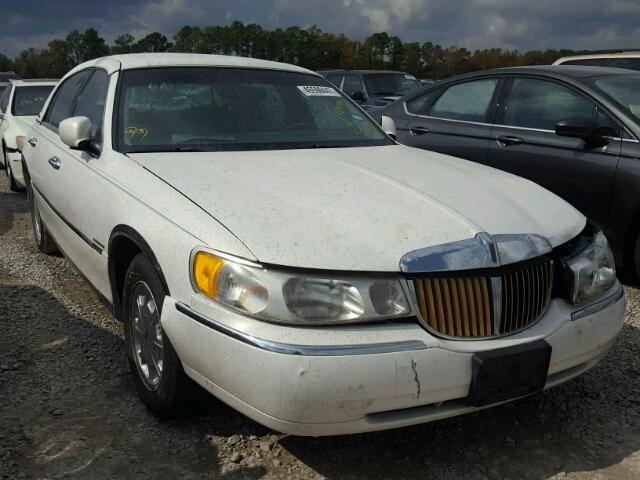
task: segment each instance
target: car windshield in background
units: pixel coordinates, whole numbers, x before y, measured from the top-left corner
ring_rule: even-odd
[[[17,87],[14,94],[12,109],[13,116],[34,116],[39,114],[47,98],[54,87],[53,85],[42,85],[38,86],[31,86]]]
[[[371,146],[394,144],[373,122],[323,78],[307,74],[253,69],[170,67],[124,71],[121,82],[117,129],[117,149],[123,152],[246,150]]]
[[[367,74],[363,76],[364,81],[367,92],[372,96],[384,96],[386,95],[401,96],[411,92],[421,87],[420,82],[413,76],[405,74],[394,74],[382,73],[380,74]]]
[[[640,75],[622,75],[618,76],[614,76],[594,77],[590,79],[591,84],[617,103],[637,120],[640,122]]]

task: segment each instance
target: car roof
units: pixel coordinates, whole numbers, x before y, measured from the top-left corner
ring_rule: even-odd
[[[516,74],[542,75],[551,77],[567,79],[568,78],[576,79],[600,76],[623,75],[638,75],[638,71],[609,67],[605,67],[574,65],[540,65],[538,66],[508,67],[482,71],[478,71],[453,77],[446,79],[447,83],[454,80],[484,76],[488,76]]]
[[[21,86],[44,85],[50,85],[54,86],[60,81],[57,79],[51,79],[46,78],[42,79],[26,79],[12,80],[9,82],[18,87]]]
[[[304,68],[289,64],[251,58],[219,55],[178,53],[136,53],[128,54],[107,56],[92,60],[79,65],[70,71],[68,75],[89,67],[98,67],[105,68],[109,74],[119,70],[161,67],[216,67],[239,68],[249,68],[284,71],[311,74],[316,76],[320,74]]]

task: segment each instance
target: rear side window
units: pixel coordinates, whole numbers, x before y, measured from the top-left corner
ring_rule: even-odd
[[[47,110],[44,120],[44,122],[56,128],[62,120],[71,117],[75,103],[76,96],[80,89],[84,84],[88,77],[92,74],[92,70],[84,70],[70,77],[63,82],[56,92]]]
[[[78,97],[73,112],[73,116],[87,116],[91,122],[91,133],[93,138],[102,131],[103,118],[106,98],[109,82],[109,78],[106,72],[102,70],[95,70],[93,74]]]
[[[633,70],[640,70],[640,58],[618,58],[616,63],[616,67],[621,68]]]
[[[425,115],[427,106],[434,97],[439,93],[439,89],[425,94],[415,98],[407,102],[406,104],[408,112],[411,113],[421,115]]]
[[[431,109],[431,116],[440,118],[487,123],[489,120],[489,114],[492,100],[496,87],[498,83],[498,79],[483,79],[464,83],[451,86],[436,100]]]
[[[594,58],[592,59],[582,59],[570,60],[562,62],[562,65],[592,66],[611,67],[617,67],[617,63],[618,59],[610,58]]]
[[[13,98],[12,113],[17,116],[35,116],[39,114],[45,102],[53,88],[53,85],[40,85],[38,86],[31,86],[17,87]]]
[[[339,88],[342,80],[342,75],[329,75],[326,77],[328,81]]]
[[[350,96],[356,93],[363,93],[363,85],[361,80],[358,76],[350,75],[346,76],[344,81],[344,85],[342,89],[346,94]]]
[[[542,80],[522,78],[514,80],[509,99],[505,119],[505,124],[511,126],[550,130],[554,131],[556,124],[564,120],[579,120],[594,121],[617,130],[617,126],[605,115],[599,111],[596,105],[582,96],[563,86],[555,83]]]

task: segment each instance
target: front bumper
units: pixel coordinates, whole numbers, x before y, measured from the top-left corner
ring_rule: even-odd
[[[219,307],[194,296],[189,307],[167,296],[163,309],[162,325],[182,361],[188,375],[210,392],[249,417],[273,429],[291,434],[316,436],[355,433],[393,428],[432,421],[477,410],[465,403],[471,381],[473,353],[544,339],[552,346],[552,355],[545,389],[560,384],[588,370],[608,352],[623,324],[625,301],[621,286],[617,284],[597,307],[576,314],[576,308],[561,299],[555,299],[543,317],[528,329],[504,338],[473,341],[448,340],[435,337],[416,324],[375,325],[326,329],[285,327],[252,320]]]

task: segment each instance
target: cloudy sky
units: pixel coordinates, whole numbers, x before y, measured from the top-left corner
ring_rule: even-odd
[[[522,50],[552,48],[595,49],[640,47],[640,1],[636,0],[237,0],[3,0],[0,33],[0,51],[12,57],[29,46],[42,47],[53,37],[62,37],[73,28],[81,30],[94,26],[109,42],[121,33],[132,32],[136,37],[158,30],[170,37],[183,25],[204,25],[227,24],[237,20],[247,23],[255,22],[266,28],[318,25],[324,30],[339,33],[343,32],[352,38],[361,39],[374,32],[385,31],[397,35],[404,41],[430,41],[447,46],[456,45],[471,49],[491,47],[514,48]]]

